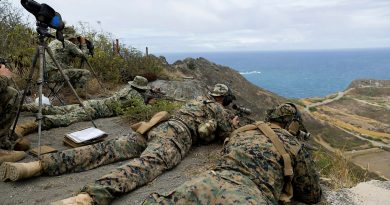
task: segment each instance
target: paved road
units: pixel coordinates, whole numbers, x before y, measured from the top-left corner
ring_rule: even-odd
[[[323,100],[325,101],[310,104],[305,107],[305,111],[310,112],[310,108],[311,108],[324,105],[340,99],[348,92],[352,89],[347,89],[349,90],[343,91],[338,92],[338,94],[335,98],[329,99]]]

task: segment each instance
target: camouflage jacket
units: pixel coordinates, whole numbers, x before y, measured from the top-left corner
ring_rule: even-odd
[[[196,99],[190,101],[183,106],[172,114],[173,119],[178,119],[187,125],[191,133],[194,142],[200,141],[201,142],[209,142],[215,139],[219,139],[224,140],[234,129],[233,125],[231,124],[231,120],[227,111],[222,105],[216,102],[210,98],[204,97],[199,97]],[[207,133],[199,134],[199,128],[204,125],[207,125]]]
[[[62,67],[64,69],[68,69],[69,67],[74,61],[77,57],[82,57],[87,55],[89,51],[87,48],[86,44],[81,44],[81,50],[78,46],[71,42],[67,40],[64,41],[65,45],[65,49],[62,44],[63,43],[58,40],[53,40],[48,46],[52,51],[54,55],[54,57]],[[47,53],[46,54],[46,61],[48,65],[48,69],[51,70],[55,67],[54,63]]]
[[[13,87],[10,79],[4,76],[0,76],[0,138],[5,136],[8,135],[9,129],[12,125],[15,118],[20,98],[19,91],[18,91]]]
[[[259,129],[240,132],[235,132],[228,138],[225,141],[224,147],[222,151],[223,157],[218,163],[217,170],[231,170],[238,171],[245,175],[253,181],[267,198],[276,205],[283,189],[284,184],[283,161],[282,157],[276,149],[270,139],[263,134]],[[319,201],[321,196],[321,189],[319,183],[319,178],[310,155],[295,137],[283,129],[273,129],[283,144],[287,152],[290,154],[294,173],[292,183],[293,187],[294,199],[300,201],[307,203],[315,203]]]

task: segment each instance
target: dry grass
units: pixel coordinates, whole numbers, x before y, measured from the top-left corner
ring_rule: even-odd
[[[318,112],[314,112],[313,114],[315,117],[320,119],[326,121],[331,124],[338,127],[349,130],[350,131],[359,133],[363,135],[369,136],[374,138],[381,139],[385,138],[386,139],[390,139],[390,134],[386,133],[378,132],[369,130],[362,128],[357,127],[343,121],[333,118],[330,117],[326,115],[322,114]]]
[[[336,151],[335,153],[331,154],[322,150],[320,150],[313,153],[314,157],[318,170],[322,178],[325,178],[329,185],[331,189],[339,189],[348,187],[352,187],[361,182],[369,180],[373,176],[369,176],[368,171],[359,168],[355,166],[350,162],[343,156],[342,151]]]

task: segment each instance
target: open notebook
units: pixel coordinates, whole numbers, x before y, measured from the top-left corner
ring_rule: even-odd
[[[66,134],[63,143],[72,147],[77,147],[95,143],[99,141],[102,141],[107,135],[108,134],[99,129],[93,127],[89,128],[78,131],[71,133]]]

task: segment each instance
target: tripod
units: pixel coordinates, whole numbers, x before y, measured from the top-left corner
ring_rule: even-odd
[[[37,82],[39,95],[39,99],[38,112],[36,118],[38,122],[38,145],[39,149],[38,154],[38,158],[40,158],[40,154],[42,125],[42,121],[43,117],[42,112],[42,94],[44,78],[44,71],[46,67],[45,60],[45,51],[47,52],[58,70],[75,96],[79,104],[84,110],[87,115],[95,128],[97,127],[89,113],[87,111],[82,101],[75,90],[70,82],[68,77],[63,71],[61,66],[54,57],[52,50],[47,46],[45,39],[49,37],[54,38],[48,31],[48,27],[45,23],[37,22],[37,29],[39,41],[39,45],[36,49],[32,62],[32,66],[31,66],[28,80],[25,91],[20,102],[18,109],[17,115],[14,123],[13,128],[11,133],[14,133],[20,114],[26,95],[27,91],[29,91],[31,86],[36,64],[39,58],[39,76]]]

